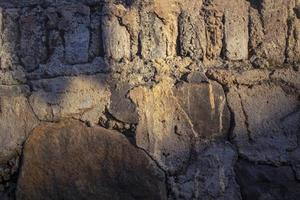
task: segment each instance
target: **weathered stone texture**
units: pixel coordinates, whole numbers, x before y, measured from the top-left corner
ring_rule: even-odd
[[[63,6],[60,11],[62,18],[59,24],[60,28],[65,31],[64,35],[65,47],[65,58],[66,62],[71,63],[69,64],[83,63],[88,61],[88,53],[90,37],[89,27],[90,23],[90,8],[84,5],[80,4],[68,6]]]
[[[129,59],[130,57],[130,36],[125,26],[122,26],[118,20],[118,18],[114,16],[107,16],[102,18],[102,31],[103,29],[102,37],[104,48],[104,53],[106,57],[111,58],[117,60],[125,59]]]
[[[2,14],[1,25],[2,23],[1,30],[2,37],[1,46],[1,69],[12,70],[14,69],[15,65],[19,65],[19,59],[17,56],[17,47],[19,40],[19,26],[18,22],[19,18],[19,10],[17,9],[9,9],[3,10],[1,9]]]
[[[299,33],[300,27],[300,22],[299,18],[295,17],[290,17],[288,23],[288,34],[287,49],[287,53],[286,51],[287,57],[287,61],[292,62],[290,61],[299,62],[300,60],[300,31]]]
[[[21,58],[21,62],[23,63],[24,67],[27,71],[31,71],[37,68],[39,64],[44,62],[47,58],[46,35],[45,18],[44,13],[42,8],[38,7],[31,10],[25,9],[22,10],[22,14],[20,18],[21,30],[20,46]]]
[[[28,94],[28,88],[24,86],[0,86],[0,142],[0,164],[3,164],[15,156],[19,155],[22,148],[23,143],[27,138],[29,134],[35,126],[39,123],[32,110],[30,106],[26,97]]]
[[[135,89],[130,93],[130,97],[137,105],[140,118],[136,133],[136,141],[138,146],[144,149],[165,169],[173,173],[182,169],[187,163],[190,156],[192,137],[197,135],[193,129],[191,121],[186,115],[186,114],[177,101],[176,97],[173,94],[170,81],[166,80],[153,88],[152,90],[142,87]]]
[[[199,15],[200,16],[194,16],[189,13],[185,11],[180,14],[178,23],[179,33],[180,55],[185,56],[189,56],[196,59],[202,59],[205,57],[206,51],[206,45],[205,24],[203,19],[204,18]]]
[[[138,115],[137,110],[135,105],[131,100],[128,95],[131,89],[132,89],[128,83],[116,82],[111,84],[111,88],[112,92],[110,102],[109,108],[108,109],[111,114],[118,120],[126,123],[133,124],[137,124],[139,119],[138,120]]]
[[[245,1],[241,0],[226,1],[229,5],[224,6],[226,10],[224,16],[225,23],[224,27],[225,31],[224,37],[225,43],[225,56],[230,60],[242,60],[248,58],[248,47],[249,35],[248,24],[249,22],[248,5]]]
[[[286,42],[288,27],[287,28],[288,10],[288,6],[291,1],[287,0],[279,0],[275,1],[265,0],[261,2],[262,10],[261,9],[262,16],[262,21],[264,29],[263,50],[266,55],[267,59],[272,62],[280,64],[284,62],[285,58]]]
[[[239,187],[235,180],[234,165],[237,159],[237,155],[236,153],[229,144],[212,144],[211,146],[204,149],[202,148],[197,149],[197,154],[189,166],[184,174],[173,177],[170,178],[171,191],[172,199],[205,199],[209,200],[218,199],[228,199],[237,200],[241,199],[239,192]]]
[[[216,199],[220,200],[261,199],[294,199],[299,196],[300,166],[300,73],[300,38],[299,33],[300,1],[290,0],[75,0],[0,0],[0,199],[14,200],[15,186],[19,187],[17,195],[18,199],[175,199]],[[22,152],[24,160],[20,169],[18,161]],[[50,122],[35,129],[41,121]],[[22,146],[29,136],[24,152]],[[17,184],[18,168],[21,175]]]
[[[164,184],[164,174],[146,155],[143,151],[139,150],[130,144],[126,138],[119,133],[100,128],[88,128],[79,122],[71,121],[65,121],[58,124],[44,124],[35,129],[28,140],[25,145],[22,171],[18,180],[17,199],[23,200],[48,199],[130,199],[166,199],[166,188]]]
[[[230,123],[230,116],[225,97],[224,92],[222,88],[218,83],[214,82],[208,83],[200,83],[202,84],[188,83],[190,84],[185,83],[179,86],[174,90],[175,96],[177,98],[178,102],[185,112],[190,119],[193,125],[193,129],[197,132],[197,135],[201,138],[207,139],[218,138],[226,137],[227,135]]]
[[[299,198],[300,192],[300,183],[295,180],[294,174],[291,168],[287,166],[276,167],[265,165],[257,165],[245,162],[246,161],[241,161],[237,163],[236,173],[237,171],[237,179],[241,186],[242,190],[243,199],[247,200],[256,199],[263,199],[270,200],[276,199],[295,200]]]
[[[297,139],[296,130],[284,123],[288,118],[293,117],[292,113],[296,111],[300,101],[297,100],[297,96],[286,94],[279,86],[259,85],[252,88],[242,87],[238,89],[232,88],[228,95],[228,102],[234,113],[236,125],[233,134],[233,140],[237,145],[241,154],[250,160],[258,162],[264,162],[278,164],[289,161],[289,152],[297,146]],[[299,124],[299,119],[294,122]]]
[[[62,77],[57,78],[34,81],[31,83],[34,91],[30,97],[30,103],[34,111],[40,120],[49,121],[57,121],[62,118],[73,117],[86,121],[92,124],[97,124],[101,115],[105,111],[105,106],[109,104],[110,93],[104,75],[94,75],[92,76],[82,76],[66,78]]]
[[[167,48],[168,42],[166,26],[164,24],[161,18],[159,18],[154,14],[156,13],[149,13],[144,16],[141,22],[142,26],[142,31],[140,35],[140,40],[142,41],[141,48],[142,48],[141,53],[143,57],[147,59],[164,58],[167,56]]]
[[[180,170],[186,165],[190,155],[191,148],[195,138],[211,139],[221,137],[226,137],[229,125],[229,120],[230,116],[226,106],[226,101],[223,91],[217,83],[190,84],[184,83],[180,86],[176,87],[172,87],[172,82],[168,81],[163,81],[152,89],[142,88],[134,89],[130,94],[130,96],[136,104],[139,113],[140,119],[137,129],[136,136],[137,145],[145,149],[161,164],[163,168],[172,172]]]
[[[20,65],[20,60],[18,57],[18,45],[20,37],[19,22],[18,24],[19,16],[19,9],[0,9],[1,15],[1,23],[0,32],[1,36],[0,43],[1,48],[0,53],[0,59],[1,57],[0,65],[1,63],[0,70],[0,83],[6,85],[17,84],[21,84],[26,82],[25,73],[24,75],[24,70]]]
[[[99,56],[103,56],[104,52],[103,53],[103,48],[102,31],[101,22],[102,8],[97,6],[93,9],[91,9],[91,15],[90,31],[91,31],[90,35],[89,58],[91,59]]]
[[[219,7],[218,9],[213,1],[212,1],[205,6],[204,13],[204,17],[206,25],[206,30],[207,44],[206,55],[207,59],[212,60],[216,59],[221,56],[221,52],[222,48],[224,34],[223,29],[224,29],[224,25],[222,22],[223,14]]]
[[[208,74],[213,78],[230,88],[227,94],[227,100],[234,117],[234,128],[230,139],[237,145],[240,155],[250,161],[266,163],[277,165],[284,163],[290,162],[290,152],[297,148],[297,138],[299,134],[299,127],[295,124],[299,124],[299,120],[298,116],[299,110],[299,72],[296,72],[291,69],[282,69],[275,72],[264,70],[253,70],[240,73],[232,72],[225,70],[210,71]]]

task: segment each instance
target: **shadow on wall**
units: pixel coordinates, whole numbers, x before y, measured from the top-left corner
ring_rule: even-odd
[[[235,179],[234,165],[238,159],[237,175],[243,194],[253,193],[257,188],[246,191],[248,182],[261,188],[260,178],[248,179],[248,176],[260,177],[259,171],[267,171],[268,167],[259,167],[243,162],[243,158],[255,163],[262,163],[270,165],[279,165],[290,162],[294,169],[288,166],[287,178],[297,190],[299,185],[292,174],[296,172],[298,181],[300,159],[297,141],[300,135],[296,132],[285,133],[285,129],[300,130],[297,125],[299,112],[298,101],[292,93],[287,94],[280,86],[275,86],[259,82],[253,83],[246,82],[230,85],[222,84],[229,90],[226,96],[221,85],[214,81],[198,81],[203,77],[201,73],[188,75],[187,79],[175,85],[168,78],[151,87],[137,87],[129,94],[129,90],[136,86],[129,85],[129,78],[122,80],[122,69],[115,68],[136,56],[142,58],[165,58],[174,54],[177,45],[166,42],[170,35],[160,34],[164,28],[163,20],[153,14],[142,20],[142,24],[147,26],[143,34],[137,34],[140,30],[129,29],[125,24],[133,22],[139,15],[133,11],[132,16],[126,15],[125,6],[112,7],[104,2],[91,6],[72,4],[44,8],[39,6],[2,9],[2,43],[0,81],[0,165],[0,172],[6,176],[3,182],[0,175],[0,186],[11,182],[10,176],[17,173],[18,161],[7,161],[21,154],[23,143],[35,127],[42,122],[58,122],[66,118],[78,119],[90,126],[99,125],[128,134],[136,133],[138,152],[123,138],[114,138],[115,133],[99,128],[88,128],[77,122],[63,122],[39,127],[34,133],[46,138],[32,137],[28,143],[26,169],[30,173],[32,155],[37,152],[36,162],[44,167],[48,165],[55,171],[57,166],[61,169],[75,169],[59,172],[59,178],[69,175],[74,184],[62,179],[66,187],[66,193],[72,193],[73,187],[80,192],[90,192],[85,190],[89,183],[91,191],[98,190],[93,183],[99,183],[91,173],[98,173],[97,165],[103,166],[103,177],[116,180],[107,180],[114,187],[121,187],[122,192],[138,188],[143,197],[143,187],[149,186],[154,193],[157,185],[168,186],[169,195],[176,200],[184,196],[186,199],[216,196],[219,198],[240,199],[240,189]],[[58,190],[55,181],[49,180],[50,187],[40,189],[56,195]],[[137,176],[131,168],[131,162],[135,163],[134,167],[142,177]],[[67,155],[72,162],[65,164],[63,155]],[[160,174],[158,180],[151,181],[155,173]],[[79,134],[80,130],[88,132],[89,137]],[[129,199],[139,199],[133,194],[127,194]],[[120,170],[124,161],[126,174]],[[182,14],[183,22],[191,17]],[[81,147],[84,155],[76,156]],[[82,176],[80,181],[74,179],[78,174]],[[126,1],[126,6],[131,5],[134,1]],[[140,180],[144,181],[145,185],[136,184]],[[139,106],[138,116],[134,103]],[[37,185],[32,177],[33,189]],[[231,117],[226,102],[227,98],[231,113]],[[280,181],[276,180],[275,186],[281,185]],[[108,64],[107,60],[114,60],[113,64]],[[103,157],[93,160],[97,154]],[[128,189],[127,180],[133,188]],[[233,132],[228,135],[230,125]],[[273,122],[282,124],[274,126]],[[98,132],[106,136],[98,136]],[[54,176],[46,176],[51,180]],[[164,190],[160,195],[166,195]],[[165,199],[165,196],[155,197]],[[164,178],[163,171],[168,177]],[[61,156],[60,151],[66,153]],[[38,176],[44,177],[42,172]]]
[[[0,80],[0,199],[6,199],[5,194],[1,194],[3,190],[11,195],[15,186],[16,176],[19,165],[19,157],[22,152],[23,144],[33,129],[39,125],[41,121],[56,122],[64,118],[75,118],[86,122],[90,125],[98,124],[101,117],[105,118],[105,112],[111,101],[111,96],[109,80],[111,68],[104,59],[101,24],[104,18],[102,10],[104,5],[101,3],[91,7],[80,4],[73,4],[54,7],[43,8],[39,6],[20,8],[11,7],[8,2],[1,10],[1,55]]]
[[[6,132],[3,137],[3,144],[9,144],[8,152],[15,151],[13,146],[20,146],[29,133],[40,121],[55,122],[65,118],[77,118],[91,125],[99,124],[99,118],[103,117],[106,126],[110,126],[104,114],[111,103],[114,108],[112,112],[117,116],[114,120],[119,124],[114,126],[125,126],[128,133],[138,121],[134,105],[126,96],[131,86],[127,83],[123,83],[117,86],[111,75],[113,64],[109,64],[104,59],[119,61],[126,59],[131,59],[131,48],[138,50],[138,44],[131,42],[129,32],[134,30],[127,30],[117,16],[126,14],[124,6],[119,5],[117,9],[102,1],[88,6],[81,4],[68,4],[44,8],[43,6],[30,6],[22,8],[14,7],[14,2],[0,2],[3,7],[1,11],[1,27],[2,41],[0,81],[3,102],[2,110],[7,111],[8,115],[2,118],[6,130],[16,130]],[[13,98],[17,99],[15,107],[20,108],[17,114],[7,103]],[[18,128],[13,128],[15,121],[21,121]],[[29,113],[27,117],[28,121],[22,119],[26,113]],[[131,5],[132,1],[125,1],[126,6]],[[19,138],[18,141],[8,142],[14,138]],[[125,108],[120,115],[119,107]],[[127,112],[127,117],[118,117]],[[133,19],[138,17],[134,14]]]

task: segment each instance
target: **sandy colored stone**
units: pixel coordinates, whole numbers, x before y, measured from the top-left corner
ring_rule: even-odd
[[[183,11],[180,15],[178,20],[179,38],[180,51],[180,55],[184,56],[188,56],[197,59],[204,59],[206,51],[206,40],[204,18],[199,15],[194,16],[194,15],[185,11]]]
[[[105,56],[116,60],[127,59],[129,59],[131,55],[131,51],[130,36],[125,26],[121,25],[117,17],[113,16],[107,16],[102,18],[102,31],[103,29],[102,36]]]
[[[180,171],[187,163],[190,156],[192,137],[197,135],[196,134],[192,127],[193,126],[191,122],[173,94],[171,81],[167,79],[166,80],[157,85],[152,90],[145,87],[140,87],[135,89],[130,92],[130,98],[134,101],[137,106],[139,117],[139,123],[136,132],[136,142],[138,146],[144,149],[165,169],[171,172]]]
[[[186,200],[191,199],[202,199],[213,200],[218,199],[222,200],[225,199],[240,200],[241,198],[239,187],[235,179],[234,165],[237,159],[237,153],[233,149],[228,143],[224,144],[219,144],[212,144],[203,148],[198,148],[201,146],[200,144],[196,151],[198,153],[193,158],[185,173],[174,177],[170,177],[171,197],[173,199],[182,199]]]
[[[293,114],[299,105],[299,101],[295,95],[291,94],[286,94],[280,86],[263,84],[264,85],[258,85],[251,88],[240,86],[239,89],[232,87],[227,96],[229,105],[233,112],[235,117],[235,126],[233,132],[232,140],[236,144],[241,155],[252,161],[279,164],[282,162],[287,162],[289,159],[289,152],[293,149],[297,147],[297,133],[300,130],[294,129],[298,127],[284,125],[289,118],[294,118],[295,123],[299,123],[297,116]]]
[[[225,30],[224,38],[225,42],[225,56],[230,60],[239,60],[248,59],[248,43],[249,39],[248,32],[249,34],[248,27],[248,20],[249,22],[248,13],[248,4],[243,0],[232,0],[230,1],[226,1],[225,12],[224,16],[225,20],[224,28]]]
[[[30,97],[30,103],[32,106],[34,111],[40,120],[49,121],[57,121],[63,118],[72,118],[72,117],[86,121],[92,124],[97,124],[101,115],[102,115],[105,109],[105,106],[109,104],[110,94],[106,80],[106,75],[100,75],[69,77],[61,77],[50,79],[40,80],[32,82],[34,91]]]
[[[194,138],[200,138],[209,140],[215,138],[221,138],[226,136],[229,127],[230,117],[227,107],[225,97],[221,86],[215,83],[192,84],[185,83],[175,87],[171,80],[165,79],[151,89],[143,87],[137,88],[130,92],[131,99],[136,103],[139,116],[139,123],[137,128],[136,137],[137,145],[149,152],[164,168],[172,172],[177,171],[186,165],[189,158],[191,148]]]
[[[20,173],[16,195],[18,200],[59,199],[113,199],[166,199],[166,189],[163,172],[148,158],[144,152],[132,146],[124,136],[117,132],[107,130],[99,127],[93,128],[88,128],[82,123],[75,121],[66,121],[56,124],[44,124],[35,129],[25,145],[22,169]]]
[[[287,36],[288,28],[287,24],[288,14],[288,7],[292,1],[280,0],[265,0],[261,2],[261,16],[262,22],[264,29],[264,34],[262,46],[262,50],[260,53],[274,65],[283,63],[285,59],[286,40]]]
[[[0,164],[5,164],[9,160],[14,157],[20,154],[21,149],[24,142],[34,128],[39,122],[35,116],[28,102],[27,97],[30,88],[23,86],[0,86],[0,143]]]

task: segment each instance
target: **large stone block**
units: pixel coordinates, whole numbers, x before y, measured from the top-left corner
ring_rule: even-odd
[[[288,22],[289,27],[288,31],[287,50],[286,55],[287,53],[287,61],[293,63],[291,62],[295,62],[299,63],[300,61],[300,19],[294,16],[295,17],[291,17]]]
[[[171,172],[177,172],[187,165],[189,157],[194,138],[200,138],[203,140],[211,140],[225,137],[229,128],[230,118],[223,90],[221,86],[214,82],[210,83],[197,84],[193,83],[183,83],[176,86],[173,86],[171,81],[167,79],[150,89],[143,87],[139,87],[130,92],[130,96],[136,104],[140,119],[138,125],[136,135],[136,141],[138,146],[144,149],[156,159],[162,167]]]
[[[288,21],[288,7],[291,1],[287,0],[263,0],[260,5],[261,9],[260,14],[261,12],[261,17],[264,30],[264,35],[263,40],[262,47],[259,53],[268,60],[272,64],[276,65],[281,64],[285,61],[285,55],[286,45],[288,30],[287,19]]]
[[[30,106],[26,97],[29,92],[29,88],[22,86],[0,86],[0,149],[0,164],[6,164],[7,161],[14,157],[19,155],[23,144],[26,139],[33,129],[39,122],[35,116]]]
[[[169,178],[169,182],[171,190],[171,195],[172,199],[182,199],[186,200],[193,199],[220,200],[226,199],[237,200],[241,199],[238,183],[237,185],[235,178],[234,166],[237,159],[237,154],[232,147],[228,144],[219,144],[213,144],[209,146],[198,145],[197,152],[191,160],[192,160],[185,173],[180,175]]]
[[[3,10],[1,9],[2,16],[1,23],[2,24],[1,31],[2,36],[1,41],[1,69],[7,69],[11,70],[14,69],[14,66],[19,64],[19,60],[17,54],[17,46],[19,42],[19,22],[18,24],[19,16],[19,9],[7,9]]]
[[[249,21],[248,16],[248,4],[243,0],[236,0],[232,1],[226,1],[225,11],[224,18],[225,22],[224,23],[224,29],[225,55],[227,59],[232,60],[244,60],[248,58],[248,44],[249,40],[248,29],[248,25]]]
[[[228,103],[234,113],[235,119],[235,125],[232,138],[234,142],[237,146],[240,154],[248,159],[252,161],[276,164],[289,161],[289,152],[297,147],[297,135],[299,132],[299,128],[287,125],[292,118],[295,124],[300,123],[299,118],[292,113],[296,112],[299,105],[299,101],[297,95],[287,93],[279,86],[267,84],[260,85],[257,85],[250,88],[241,85],[238,89],[232,87],[227,95],[228,99]]]
[[[205,4],[204,9],[204,15],[206,24],[207,46],[207,58],[211,60],[212,59],[216,59],[221,56],[221,55],[230,60],[243,60],[248,58],[248,43],[249,39],[248,28],[249,15],[248,9],[249,7],[247,2],[243,0],[229,0],[225,1],[219,0],[212,0]]]
[[[132,146],[126,138],[121,134],[117,132],[107,130],[99,127],[93,128],[87,128],[84,124],[74,121],[64,121],[57,124],[44,124],[35,129],[25,145],[22,169],[20,175],[18,182],[17,195],[17,200],[60,199],[70,200],[73,199],[81,200],[86,199],[94,200],[99,199],[124,199],[128,200],[141,199],[166,199],[166,190],[164,173],[158,168],[152,160],[148,158],[144,152]]]
[[[107,105],[109,104],[110,94],[106,80],[106,75],[100,75],[69,77],[70,78],[63,77],[34,81],[32,81],[32,85],[34,91],[30,97],[30,102],[34,111],[40,120],[49,121],[57,121],[63,118],[71,118],[71,117],[83,120],[93,124],[97,124]]]
[[[130,92],[130,98],[136,103],[140,118],[136,132],[136,142],[138,146],[144,149],[165,169],[173,173],[180,170],[185,167],[189,159],[190,155],[192,139],[196,134],[193,130],[192,125],[190,120],[173,95],[171,82],[167,79],[154,87],[152,90],[144,87],[138,87]]]
[[[64,35],[65,45],[65,61],[71,64],[82,63],[88,62],[89,54],[90,30],[89,32],[90,18],[90,7],[80,4],[72,4],[70,5],[64,6],[60,8],[60,14],[62,15],[62,19],[60,20],[59,25],[60,29],[65,31]]]
[[[141,43],[141,47],[140,51],[142,57],[146,59],[152,59],[165,58],[169,56],[174,56],[176,53],[176,38],[178,34],[177,29],[177,21],[173,19],[164,18],[164,15],[158,15],[157,12],[143,12],[140,24],[141,30],[139,37]],[[163,13],[166,15],[173,15],[170,13]],[[165,0],[163,5],[166,5]],[[164,9],[164,7],[160,9]]]
[[[199,14],[195,16],[186,11],[185,11],[180,14],[179,19],[178,25],[179,27],[179,39],[180,51],[180,55],[184,56],[188,56],[195,59],[200,60],[204,58],[205,57],[206,49],[206,44],[205,25],[203,17],[199,15]]]
[[[22,14],[20,18],[20,23],[21,27],[20,28],[21,32],[20,45],[20,58],[22,63],[27,71],[31,71],[37,68],[40,63],[45,62],[47,58],[46,35],[46,31],[44,11],[42,8],[37,7],[30,10],[28,9],[23,9]]]
[[[213,82],[207,83],[198,84],[192,83],[184,83],[181,85],[179,85],[173,90],[178,102],[187,115],[191,121],[194,129],[197,133],[199,137],[203,139],[222,138],[226,137],[230,126],[230,114],[228,109],[226,100],[224,92],[222,86],[217,83],[212,81]]]
[[[276,199],[293,200],[298,200],[300,193],[300,183],[295,180],[294,172],[292,170],[289,166],[285,166],[277,167],[266,165],[257,165],[243,161],[239,161],[236,168],[237,180],[241,187],[241,191],[243,195],[243,199],[248,200],[259,199],[272,200]]]
[[[118,20],[118,18],[114,16],[107,16],[102,18],[102,37],[104,49],[104,53],[106,57],[114,59],[114,60],[129,59],[131,55],[131,48],[130,35],[125,26],[122,26]]]
[[[204,6],[204,17],[206,28],[206,36],[207,40],[206,57],[208,60],[212,60],[216,59],[220,57],[223,45],[224,30],[223,17],[224,13],[223,11],[224,7],[222,6],[218,6],[218,1],[220,0],[213,0],[208,2],[209,3]]]
[[[166,39],[167,41],[166,34],[164,28],[164,24],[161,19],[160,19],[153,13],[146,15],[143,17],[142,26],[143,26],[142,31],[140,37],[142,44],[142,56],[145,58],[164,58],[168,55],[166,55],[167,49]]]
[[[134,104],[128,96],[128,94],[131,88],[130,84],[126,83],[128,82],[123,82],[119,81],[121,82],[116,82],[111,84],[111,93],[110,105],[108,109],[110,114],[111,114],[119,121],[131,124],[137,124],[138,122],[138,115],[135,104]]]
[[[23,84],[26,82],[25,74],[23,68],[20,64],[18,54],[19,34],[19,9],[4,9],[0,8],[0,36],[1,34],[0,45],[1,49],[0,50],[0,84],[6,85],[10,85]]]

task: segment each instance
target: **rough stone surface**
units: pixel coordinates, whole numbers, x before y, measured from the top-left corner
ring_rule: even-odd
[[[1,46],[0,57],[1,57],[0,76],[0,83],[6,85],[17,84],[21,84],[26,82],[24,70],[20,65],[20,60],[18,57],[19,30],[19,22],[18,24],[19,16],[19,9],[10,8],[12,9],[0,9],[1,15],[1,38],[0,42]]]
[[[131,199],[166,199],[166,189],[164,183],[164,175],[160,169],[156,167],[154,162],[149,159],[144,152],[132,146],[125,137],[116,132],[114,132],[101,128],[88,128],[79,122],[71,121],[65,121],[58,124],[47,124],[39,126],[32,134],[25,145],[22,171],[18,180],[17,199],[23,200],[46,199]]]
[[[64,30],[65,52],[65,58],[66,62],[71,63],[69,64],[83,63],[88,61],[88,52],[90,36],[89,28],[90,20],[90,8],[84,5],[79,4],[75,5],[65,6],[61,8],[60,13],[62,15],[62,19],[59,23],[60,28]]]
[[[172,87],[171,81],[164,81],[154,87],[153,89],[141,88],[134,89],[130,94],[130,96],[136,104],[139,113],[140,119],[137,129],[136,136],[137,145],[145,149],[156,159],[158,160],[162,167],[172,172],[180,170],[186,165],[190,155],[191,148],[193,144],[193,138],[213,139],[219,137],[226,137],[229,125],[229,113],[225,104],[226,102],[223,91],[217,83],[192,84],[184,83],[180,86],[176,87]]]
[[[242,87],[238,89],[231,88],[233,89],[228,95],[228,102],[234,113],[236,126],[233,131],[233,140],[237,145],[241,154],[250,160],[258,162],[265,162],[277,164],[288,161],[288,155],[290,151],[297,147],[297,129],[288,125],[288,121],[290,118],[294,118],[296,124],[300,122],[294,112],[298,112],[299,102],[296,95],[286,94],[281,87],[273,85],[259,85],[252,88]]]
[[[212,144],[211,146],[204,148],[198,148],[195,157],[192,162],[189,166],[184,174],[169,178],[170,183],[172,192],[172,199],[205,199],[209,200],[216,199],[231,199],[236,200],[241,199],[239,192],[239,187],[235,180],[234,165],[237,159],[237,155],[236,153],[229,144]]]
[[[21,54],[21,61],[27,71],[31,71],[37,68],[39,63],[45,62],[47,58],[47,50],[45,42],[46,42],[46,36],[45,17],[43,11],[40,7],[38,7],[31,10],[26,9],[22,10],[23,13],[20,18],[21,30],[20,48]]]
[[[5,10],[1,10],[1,16],[2,14],[1,21],[2,24],[1,31],[2,38],[1,43],[1,69],[6,69],[14,70],[15,65],[19,65],[19,60],[17,56],[17,46],[19,38],[19,29],[18,25],[19,15],[19,10],[17,9],[7,9]]]
[[[105,75],[101,75],[85,76],[81,76],[69,78],[61,77],[50,79],[31,81],[33,92],[30,98],[30,103],[34,111],[40,120],[49,121],[57,121],[63,118],[72,117],[86,121],[92,124],[97,124],[101,115],[105,110],[105,106],[109,104],[110,94],[106,81]]]
[[[253,1],[253,8],[258,10],[260,20],[256,21],[253,14],[253,20],[250,26],[250,29],[253,29],[253,37],[251,37],[251,40],[257,40],[258,45],[254,51],[260,56],[265,58],[273,64],[281,64],[285,61],[286,51],[286,38],[288,38],[288,26],[287,21],[290,16],[289,9],[291,9],[293,1],[277,0],[279,1],[270,0],[266,0],[258,2]]]
[[[288,30],[288,37],[286,55],[287,53],[287,60],[290,61],[299,62],[300,52],[300,31],[299,33],[300,25],[300,20],[296,17],[294,16],[289,19]]]
[[[28,93],[28,88],[23,86],[0,86],[0,142],[0,165],[5,163],[12,158],[20,154],[21,149],[24,142],[32,130],[38,123],[38,121],[35,116],[30,106],[26,97],[26,93]]]
[[[0,195],[0,199],[15,200],[18,174],[23,172],[24,165],[19,160],[23,153],[23,144],[40,121],[52,123],[52,129],[58,129],[61,121],[72,119],[94,129],[100,126],[113,132],[120,137],[126,136],[130,142],[120,152],[116,146],[102,148],[105,155],[124,155],[130,148],[143,153],[143,157],[156,164],[165,177],[163,183],[148,185],[147,179],[139,179],[139,185],[120,186],[130,199],[145,199],[141,191],[138,196],[130,196],[128,192],[140,185],[152,191],[157,187],[166,188],[164,196],[154,191],[150,199],[256,199],[292,199],[298,195],[297,183],[300,179],[300,38],[299,34],[300,0],[99,0],[0,0]],[[270,186],[263,185],[260,174],[271,176],[276,173],[283,174],[285,169],[287,174],[281,177],[289,183],[279,191],[282,183],[275,178],[270,178]],[[56,175],[48,174],[44,185],[52,184],[55,179],[64,180],[66,175],[53,165]],[[55,185],[55,191],[62,191],[71,198],[81,191]],[[49,160],[55,151],[54,147],[34,152]],[[87,155],[94,150],[84,146],[84,136],[78,138],[78,149],[84,149]],[[79,172],[87,172],[100,168],[90,161],[90,167]],[[56,137],[55,142],[64,145],[67,137]],[[254,176],[250,178],[243,176],[243,168]],[[79,177],[77,183],[84,185],[86,179]],[[107,182],[104,175],[96,181],[103,183]],[[57,162],[65,163],[62,157],[58,157]],[[39,144],[33,144],[30,148],[40,148]],[[93,154],[93,160],[102,159]],[[130,171],[130,176],[140,176]],[[30,195],[25,189],[22,195]],[[35,164],[27,161],[26,166]],[[141,159],[138,155],[134,163]],[[112,190],[111,194],[121,194]],[[122,198],[118,196],[109,199]],[[26,186],[25,180],[22,187]]]
[[[136,133],[136,141],[138,146],[144,149],[165,169],[173,172],[181,170],[187,163],[190,156],[192,137],[196,137],[196,134],[192,127],[193,126],[190,120],[182,108],[177,101],[176,97],[174,95],[169,81],[166,80],[158,85],[151,89],[141,87],[134,90],[130,93],[130,96],[137,105],[140,118]]]
[[[184,83],[180,85],[174,90],[175,96],[177,98],[178,102],[185,112],[191,121],[193,125],[193,129],[196,131],[198,136],[205,139],[210,139],[220,137],[226,137],[229,129],[230,123],[230,114],[228,109],[226,100],[223,89],[218,83],[214,82],[204,83],[199,84],[191,83]]]
[[[116,60],[125,59],[129,59],[130,57],[130,37],[129,33],[124,25],[121,25],[117,17],[115,16],[109,16],[109,15],[102,18],[102,29],[103,31],[102,36],[104,51],[105,56]]]
[[[292,169],[288,166],[275,167],[266,165],[257,165],[245,162],[246,161],[238,161],[236,169],[237,175],[237,179],[242,188],[242,193],[243,199],[247,200],[254,199],[264,199],[269,200],[273,199],[294,200],[298,199],[300,194],[300,183],[296,181]]]
[[[242,60],[248,58],[248,43],[249,39],[248,32],[249,32],[248,27],[248,5],[245,1],[241,0],[228,1],[233,6],[229,7],[224,6],[226,10],[224,16],[225,23],[224,27],[225,31],[224,37],[225,43],[225,55],[228,59],[233,60]]]
[[[206,45],[205,40],[206,42],[205,31],[205,26],[203,18],[200,17],[202,16],[194,16],[189,13],[185,11],[180,14],[179,19],[179,34],[180,54],[183,56],[189,56],[196,59],[203,59],[205,56],[206,49]]]
[[[106,73],[110,71],[108,64],[104,62],[103,58],[99,57],[96,57],[91,63],[81,64],[77,64],[71,65],[62,63],[60,60],[54,57],[51,61],[46,64],[41,64],[37,70],[36,68],[36,70],[26,74],[26,77],[31,80],[36,80],[54,78],[64,76],[70,77],[74,76],[87,75],[91,75],[101,73]]]
[[[138,115],[136,107],[129,97],[128,94],[131,89],[130,85],[127,83],[122,83],[118,82],[112,84],[111,89],[112,91],[110,104],[108,109],[111,114],[118,120],[124,122],[132,124],[137,124],[138,122]]]

